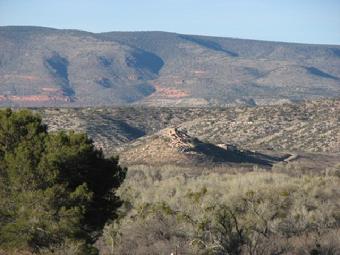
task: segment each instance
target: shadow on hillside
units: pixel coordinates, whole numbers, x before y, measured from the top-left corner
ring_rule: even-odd
[[[239,55],[238,53],[224,49],[221,45],[215,42],[198,38],[191,36],[183,35],[179,35],[180,38],[193,42],[200,45],[201,46],[217,51],[223,52],[232,57],[238,57]]]
[[[203,154],[210,158],[214,163],[224,163],[228,162],[233,163],[246,163],[257,164],[267,166],[271,166],[275,163],[283,160],[285,158],[271,156],[256,152],[253,152],[245,150],[228,150],[224,149],[212,144],[204,143],[200,142],[195,145],[195,151]]]
[[[337,48],[333,48],[332,51],[337,57],[340,57],[340,49]]]
[[[319,76],[325,78],[336,80],[339,80],[339,78],[324,72],[317,68],[313,67],[306,67],[306,70],[310,73],[314,75]]]
[[[54,54],[54,55],[50,57],[45,60],[45,65],[50,72],[53,77],[57,80],[63,91],[64,95],[69,96],[74,96],[75,92],[70,83],[68,75],[68,67],[69,63],[67,59],[61,56],[57,53]]]
[[[148,70],[154,74],[158,75],[161,69],[164,65],[164,61],[160,57],[155,54],[145,51],[140,50],[136,50],[132,55],[126,59],[126,62],[129,67],[139,68],[140,69],[146,69]]]

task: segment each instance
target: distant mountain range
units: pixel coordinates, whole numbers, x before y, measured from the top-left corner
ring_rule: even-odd
[[[162,32],[122,32],[94,33],[72,30],[62,30],[38,27],[0,27],[0,106],[115,106],[122,105],[171,106],[223,106],[237,104],[254,105],[275,103],[324,97],[340,97],[340,45],[315,45],[288,43],[188,35]]]

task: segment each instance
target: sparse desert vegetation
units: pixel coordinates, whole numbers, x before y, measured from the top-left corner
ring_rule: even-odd
[[[143,105],[148,106],[180,106],[184,107],[203,106],[257,105],[298,101],[304,99],[340,97],[339,45],[317,45],[261,41],[160,32],[120,32],[94,33],[76,30],[53,29],[41,27],[10,26],[0,28],[0,54],[1,58],[0,81],[0,106],[74,107],[123,106]]]
[[[272,149],[278,151],[295,151],[340,153],[340,99],[333,100],[323,100],[309,101],[299,104],[287,104],[272,106],[213,108],[144,108],[140,107],[132,108],[75,108],[37,109],[51,130],[71,129],[86,132],[94,139],[96,145],[109,154],[123,145],[145,135],[151,135],[167,127],[175,127],[186,129],[189,135],[196,137],[203,141],[215,144],[223,143],[234,144],[246,149]]]
[[[0,0],[0,255],[340,255],[340,0],[324,0],[276,1],[270,0],[210,1],[179,0],[71,1],[67,0],[43,1]]]
[[[249,171],[232,168],[220,168],[190,169],[171,166],[159,167],[133,166],[129,171],[127,179],[117,192],[125,202],[119,220],[106,226],[102,243],[103,254],[192,254],[340,254],[340,234],[340,180],[338,176],[339,167],[328,171],[336,174],[321,173],[317,176],[305,175],[293,176],[286,173],[272,172],[265,169],[256,168]]]
[[[7,143],[17,141],[12,150],[2,147],[1,169],[0,253],[18,255],[30,254],[61,255],[104,254],[217,254],[261,255],[284,254],[311,255],[340,255],[340,140],[339,123],[340,109],[339,100],[319,100],[276,106],[213,108],[60,108],[32,109],[43,117],[41,123],[39,117],[26,112],[4,111],[0,138]],[[98,161],[113,163],[118,175],[114,175],[116,183],[101,200],[91,200],[97,186],[110,182],[108,178],[97,176],[92,180],[85,177],[87,158],[96,155]],[[66,177],[61,181],[59,173],[72,172],[79,187],[71,186]],[[35,127],[42,127],[42,140],[29,140]],[[120,154],[120,164],[129,168],[124,183],[125,170],[118,165],[117,159],[109,159],[112,154]],[[47,193],[59,183],[66,189],[58,196],[54,193]],[[91,207],[99,201],[114,207],[95,210]],[[13,121],[23,127],[19,137],[10,125]],[[36,160],[28,159],[30,149],[39,148]],[[104,220],[94,226],[87,222],[92,217]],[[32,182],[37,184],[37,190],[22,189]],[[18,167],[27,170],[27,175],[16,175]],[[91,165],[91,169],[97,171],[104,168],[102,164]],[[91,139],[74,133],[70,130],[88,133]],[[63,206],[71,210],[70,214],[61,214]],[[23,180],[26,186],[19,185],[17,180]],[[77,170],[84,173],[81,178],[77,175]],[[66,206],[67,196],[72,198]],[[38,125],[28,125],[31,120]],[[48,134],[42,122],[48,126]],[[31,162],[26,168],[25,162]],[[12,201],[18,201],[17,207]],[[48,184],[43,184],[48,177]]]

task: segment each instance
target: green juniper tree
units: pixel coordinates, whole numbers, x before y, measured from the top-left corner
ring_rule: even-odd
[[[0,111],[0,249],[7,250],[17,249],[35,252],[44,249],[51,250],[73,242],[81,245],[81,253],[91,254],[97,252],[91,245],[97,238],[107,220],[115,217],[115,211],[120,205],[120,201],[115,192],[125,178],[126,169],[119,167],[118,158],[105,159],[101,151],[95,148],[92,141],[84,134],[59,132],[55,133],[48,133],[46,127],[39,116],[25,110],[15,112],[9,109]]]

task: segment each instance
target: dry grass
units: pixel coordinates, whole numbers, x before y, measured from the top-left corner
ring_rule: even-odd
[[[243,229],[246,240],[238,245],[242,254],[271,254],[282,251],[286,254],[308,254],[313,251],[330,252],[317,254],[339,254],[340,244],[336,238],[340,228],[340,179],[333,175],[316,176],[304,175],[295,177],[282,173],[273,173],[263,169],[257,168],[250,172],[236,173],[239,169],[218,168],[208,169],[192,169],[167,166],[160,169],[134,166],[130,171],[128,178],[119,191],[119,195],[126,201],[121,220],[114,226],[108,226],[105,233],[106,237],[110,236],[114,242],[115,251],[119,254],[169,254],[177,249],[180,254],[225,254],[230,244],[225,238],[229,235],[235,234],[235,227],[221,236],[221,227],[228,219],[229,212],[236,216],[239,228]]]

